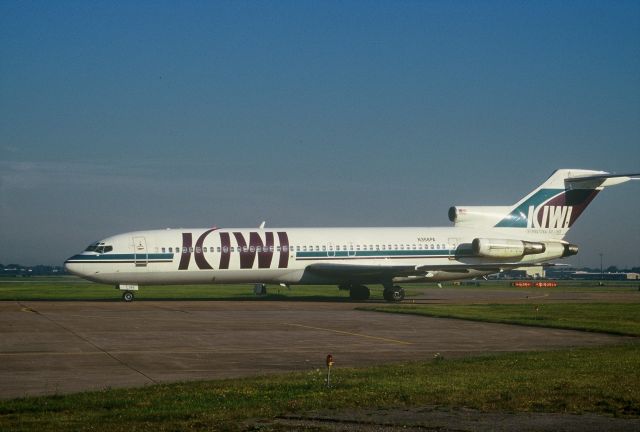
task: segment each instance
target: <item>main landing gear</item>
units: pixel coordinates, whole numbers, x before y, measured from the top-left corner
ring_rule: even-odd
[[[134,300],[134,293],[131,291],[124,291],[122,295],[122,299],[126,302],[130,302]]]
[[[363,285],[341,285],[338,289],[345,290],[349,290],[350,299],[356,301],[362,301],[370,299],[370,292],[369,288]],[[399,286],[385,286],[383,294],[384,299],[389,302],[399,302],[405,299],[405,292],[403,288]]]
[[[351,300],[359,301],[368,300],[370,297],[370,291],[367,287],[363,285],[347,284],[343,284],[338,286],[339,290],[349,290],[349,296]]]
[[[387,286],[384,288],[383,295],[384,299],[389,302],[401,302],[405,297],[405,292],[402,287],[395,285],[397,286]]]
[[[369,288],[363,285],[354,285],[349,288],[350,293],[350,296],[351,300],[361,301],[364,300],[368,300],[370,297],[370,292]]]

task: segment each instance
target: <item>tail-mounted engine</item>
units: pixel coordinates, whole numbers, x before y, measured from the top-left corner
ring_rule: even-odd
[[[544,254],[544,259],[566,257],[578,254],[578,246],[572,244],[568,244],[556,242],[536,242],[508,239],[495,239],[477,238],[472,241],[472,250],[474,255],[479,257],[498,258],[520,258],[527,255]]]

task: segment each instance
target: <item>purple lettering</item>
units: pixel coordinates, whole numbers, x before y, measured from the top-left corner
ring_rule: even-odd
[[[189,253],[189,249],[192,247],[192,233],[182,233],[182,250],[181,259],[179,265],[179,270],[184,270],[188,269],[191,257],[191,253]]]
[[[289,241],[288,236],[286,232],[278,232],[278,238],[280,245],[280,252],[279,263],[278,268],[288,268],[289,252]]]
[[[230,260],[230,238],[229,233],[223,232],[221,234],[220,232],[221,250],[220,262],[219,269],[228,269]]]

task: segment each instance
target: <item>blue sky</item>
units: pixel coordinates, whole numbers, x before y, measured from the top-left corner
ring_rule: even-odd
[[[59,264],[94,240],[129,230],[166,227],[257,226],[263,219],[271,226],[448,226],[447,210],[450,205],[509,205],[542,182],[556,167],[583,168],[622,172],[640,172],[640,2],[520,2],[316,1],[238,2],[34,2],[0,1],[0,262]],[[637,181],[604,191],[575,225],[568,238],[582,247],[575,264],[599,266],[599,252],[605,253],[605,265],[640,266],[640,186]]]

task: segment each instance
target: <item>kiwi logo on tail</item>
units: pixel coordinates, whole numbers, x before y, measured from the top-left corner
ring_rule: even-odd
[[[540,189],[517,206],[495,226],[500,227],[537,229],[569,229],[588,205],[600,191],[593,189],[577,189],[573,190],[557,189]]]
[[[527,228],[569,228],[571,220],[571,215],[573,210],[573,206],[553,206],[545,205],[537,207],[533,206],[529,206],[527,221]]]

